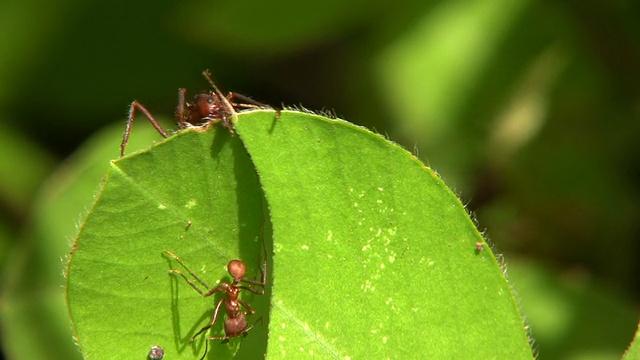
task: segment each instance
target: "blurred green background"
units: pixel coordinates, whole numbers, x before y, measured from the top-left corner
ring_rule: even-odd
[[[184,86],[192,94],[209,89],[200,72],[209,67],[222,91],[235,91],[273,105],[301,106],[314,111],[330,111],[340,117],[380,132],[411,150],[434,169],[459,194],[505,262],[541,359],[615,359],[621,356],[636,330],[640,298],[639,265],[640,207],[640,3],[632,1],[534,1],[486,0],[450,1],[401,0],[393,2],[351,0],[250,2],[241,0],[104,2],[4,0],[0,6],[0,231],[2,352],[9,359],[80,358],[75,351],[62,297],[62,258],[67,254],[82,214],[89,206],[110,158],[116,157],[129,103],[136,98],[159,117],[171,118],[177,102],[177,89]],[[142,117],[136,124],[131,140],[148,144],[159,137]],[[87,139],[110,125],[92,140],[76,152]]]

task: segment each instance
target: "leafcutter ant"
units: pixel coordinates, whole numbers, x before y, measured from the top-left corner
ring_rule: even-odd
[[[261,270],[261,280],[245,279],[246,270],[246,266],[244,262],[240,260],[232,260],[228,262],[227,269],[232,278],[232,282],[221,281],[214,287],[210,287],[206,283],[184,264],[183,260],[171,251],[163,251],[165,255],[179,263],[195,280],[198,284],[189,279],[182,271],[175,269],[169,270],[169,273],[179,275],[194,289],[205,298],[213,295],[216,293],[223,293],[223,298],[217,303],[210,323],[199,330],[196,334],[191,337],[190,341],[193,341],[196,337],[210,329],[216,322],[220,315],[220,311],[223,305],[226,312],[226,318],[224,321],[225,336],[208,336],[208,340],[223,340],[223,344],[233,337],[244,336],[252,329],[255,324],[249,325],[247,320],[246,315],[254,314],[255,310],[245,301],[239,298],[241,290],[246,290],[261,295],[265,293],[265,288],[267,280],[267,268],[266,249],[263,243],[264,255],[264,260]]]
[[[246,96],[231,91],[225,96],[218,88],[213,81],[209,70],[204,70],[203,75],[214,90],[196,94],[192,102],[186,102],[186,89],[180,88],[178,92],[178,105],[175,114],[178,124],[177,132],[190,127],[201,127],[205,128],[219,122],[233,134],[236,134],[231,120],[239,109],[246,109],[269,108],[270,106],[256,101]],[[130,106],[125,130],[120,148],[120,157],[124,156],[137,110],[141,112],[158,132],[166,139],[169,135],[144,105],[134,100]],[[276,117],[280,117],[280,110],[276,108]]]

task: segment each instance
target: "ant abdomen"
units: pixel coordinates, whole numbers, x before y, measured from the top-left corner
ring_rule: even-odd
[[[225,334],[229,337],[235,337],[241,335],[242,333],[246,333],[246,329],[248,324],[246,318],[242,312],[240,312],[237,317],[230,317],[225,320],[224,326],[225,330]]]

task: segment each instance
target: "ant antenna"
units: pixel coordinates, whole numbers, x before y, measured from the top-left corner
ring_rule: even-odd
[[[212,79],[212,75],[209,69],[207,69],[203,71],[203,75],[215,91],[218,96],[225,106],[229,111],[232,115],[237,117],[237,113],[232,105],[227,98],[219,89],[215,84]]]

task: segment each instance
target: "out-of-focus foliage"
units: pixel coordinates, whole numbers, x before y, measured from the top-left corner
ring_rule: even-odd
[[[526,314],[533,332],[536,336],[536,348],[541,358],[560,359],[620,359],[620,349],[627,347],[633,333],[628,331],[636,325],[635,311],[627,299],[622,298],[615,289],[605,287],[594,282],[589,275],[578,269],[570,269],[559,272],[539,264],[534,261],[521,259],[509,266],[510,280],[516,284],[522,304],[522,312]]]
[[[199,72],[210,67],[219,86],[273,104],[301,105],[314,110],[334,110],[338,115],[382,133],[418,153],[459,192],[508,264],[513,257],[535,259],[538,266],[586,273],[599,289],[615,289],[630,303],[639,303],[638,239],[640,235],[640,151],[637,139],[640,134],[640,4],[633,1],[513,2],[502,0],[365,2],[279,0],[261,4],[228,0],[180,3],[175,1],[103,2],[44,2],[7,0],[0,3],[0,117],[2,131],[0,177],[0,255],[2,259],[2,295],[5,300],[15,288],[33,290],[44,281],[53,281],[61,272],[60,257],[79,217],[78,210],[55,214],[69,231],[42,242],[32,235],[42,204],[34,205],[33,200],[56,198],[51,182],[44,182],[56,162],[65,159],[91,134],[107,124],[122,123],[129,103],[136,98],[157,115],[172,115],[180,86],[195,92],[208,89]],[[552,338],[568,325],[538,326],[535,309],[545,296],[523,296],[522,304],[544,360],[558,354],[575,354],[576,343]],[[636,327],[624,322],[606,322],[597,329],[600,333],[628,334],[626,338],[613,340],[607,347],[622,354]],[[3,349],[10,329],[22,328],[2,317]],[[585,315],[583,321],[605,317],[605,306]],[[57,316],[34,313],[43,326]],[[135,123],[133,139],[146,123],[142,117]],[[5,261],[35,253],[39,254],[28,261]],[[38,273],[21,278],[25,264]],[[58,169],[58,177],[75,170],[67,166]],[[118,139],[113,138],[113,152],[117,155]],[[544,291],[562,292],[555,286]]]

